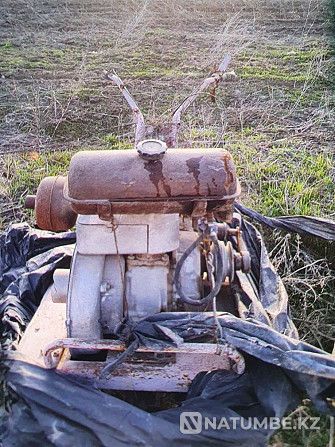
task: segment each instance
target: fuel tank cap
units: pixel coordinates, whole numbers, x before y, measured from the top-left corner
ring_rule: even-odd
[[[145,159],[152,160],[158,159],[160,158],[166,153],[167,147],[166,143],[160,140],[152,139],[148,139],[140,142],[138,144],[136,148],[140,156]]]

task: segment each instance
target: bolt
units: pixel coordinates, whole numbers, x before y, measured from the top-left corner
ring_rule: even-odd
[[[35,206],[35,202],[36,196],[34,195],[29,195],[25,197],[24,208],[29,209],[30,209],[34,210]]]
[[[244,251],[242,253],[242,271],[243,273],[247,273],[250,271],[251,267],[251,260],[250,255],[248,252]]]
[[[242,258],[240,254],[241,253],[234,253],[234,260],[235,270],[241,270],[242,266]]]
[[[101,283],[100,289],[100,293],[102,293],[103,294],[108,292],[112,287],[112,285],[108,282],[105,282]]]

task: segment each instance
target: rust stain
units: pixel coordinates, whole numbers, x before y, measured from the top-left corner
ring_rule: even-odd
[[[148,161],[144,163],[144,167],[149,173],[149,178],[150,180],[154,185],[156,189],[157,195],[156,197],[161,197],[160,192],[159,186],[159,182],[161,182],[164,190],[167,196],[171,198],[171,189],[170,185],[166,182],[166,179],[163,174],[162,169],[163,166],[161,161],[159,160],[154,160],[152,161]]]
[[[191,158],[188,160],[186,162],[188,169],[188,173],[191,173],[195,179],[196,183],[195,189],[198,196],[199,194],[200,196],[200,183],[199,179],[200,171],[200,163],[203,157],[201,157],[203,156],[195,158]]]
[[[227,191],[229,190],[229,186],[234,183],[234,175],[231,171],[230,168],[229,163],[231,160],[231,158],[229,154],[228,153],[221,157],[221,159],[225,165],[226,179],[224,183],[224,184]]]

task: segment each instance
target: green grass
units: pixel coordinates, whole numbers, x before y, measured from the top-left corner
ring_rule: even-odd
[[[111,134],[107,134],[107,135],[101,139],[106,142],[108,149],[131,149],[133,148],[133,144],[128,140],[123,140],[117,135],[113,133],[109,133]]]
[[[280,442],[277,447],[326,447],[329,445],[330,437],[330,416],[326,415],[321,415],[316,410],[309,400],[305,400],[301,406],[294,412],[295,414],[290,417],[292,427],[299,425],[298,418],[313,417],[320,417],[319,423],[318,421],[316,426],[320,427],[320,430],[308,430],[302,427],[301,429],[282,429],[273,436],[272,437],[270,443],[275,441]],[[305,425],[310,426],[311,422],[310,420]],[[285,415],[289,417],[289,414]]]
[[[34,216],[32,211],[22,209],[26,195],[35,194],[41,180],[47,176],[66,175],[71,158],[76,151],[74,150],[57,151],[43,152],[39,153],[33,152],[17,155],[10,154],[6,156],[2,157],[0,166],[3,174],[0,186],[1,195],[7,198],[8,202],[19,205],[19,211],[16,216],[18,220],[27,218],[31,224],[34,224]],[[120,139],[115,134],[108,134],[105,138],[105,150],[120,149],[130,149],[129,141]],[[4,219],[0,220],[0,225],[3,229],[12,219],[11,215],[8,220]],[[95,150],[93,147],[88,150]]]
[[[300,74],[292,71],[281,69],[275,65],[266,67],[266,68],[248,65],[244,65],[241,74],[241,78],[247,80],[253,80],[257,79],[262,80],[277,81],[294,82],[298,82],[302,83],[308,81],[308,76],[305,74]]]
[[[231,143],[227,142],[226,147],[232,154],[236,163],[238,173],[244,187],[248,193],[246,199],[250,206],[264,214],[271,216],[299,214],[321,216],[335,212],[335,201],[334,162],[332,153],[328,150],[315,155],[311,154],[309,150],[299,146],[291,145],[276,147],[270,145],[265,149],[261,147],[266,143],[264,134],[243,138],[239,143]]]
[[[274,49],[266,49],[262,51],[248,49],[246,52],[238,57],[239,62],[242,62],[241,67],[241,75],[242,79],[251,80],[263,80],[274,81],[277,83],[285,83],[294,84],[299,83],[303,84],[309,81],[313,78],[313,84],[325,85],[325,77],[317,71],[317,66],[332,58],[333,53],[331,48],[322,46],[320,47],[319,42],[312,42],[305,48],[290,46],[280,46]]]

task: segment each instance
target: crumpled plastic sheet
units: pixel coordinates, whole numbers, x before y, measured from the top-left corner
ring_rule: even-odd
[[[335,222],[334,220],[310,216],[299,215],[295,216],[281,216],[274,218],[267,217],[235,201],[235,209],[244,215],[254,220],[271,228],[284,230],[288,232],[294,232],[307,235],[314,236],[330,241],[335,241]]]
[[[69,268],[74,247],[68,244],[75,244],[76,236],[74,232],[68,232],[56,234],[49,232],[31,228],[26,224],[16,224],[11,226],[1,235],[0,242],[0,293],[3,297],[0,301],[0,314],[2,321],[2,347],[9,347],[19,338],[35,312],[44,294],[51,283],[54,270],[58,268]]]
[[[79,446],[160,446],[165,447],[172,446],[266,446],[269,434],[269,430],[217,430],[211,429],[196,435],[181,433],[179,427],[179,416],[182,411],[200,411],[208,417],[220,416],[228,419],[234,417],[257,417],[260,421],[269,416],[281,417],[284,411],[298,404],[299,398],[290,381],[282,370],[255,359],[250,359],[246,373],[239,375],[226,371],[219,371],[198,375],[191,386],[188,397],[181,407],[150,414],[110,395],[70,380],[59,374],[36,367],[16,360],[7,377],[9,385],[14,387],[21,400],[13,404],[11,417],[3,425],[3,447],[34,445]],[[271,387],[263,384],[271,378]]]
[[[1,436],[4,447],[33,445],[38,446],[163,446],[266,446],[273,430],[263,428],[244,430],[239,421],[235,430],[209,428],[198,434],[182,434],[179,425],[181,411],[199,412],[210,418],[256,417],[261,421],[266,417],[280,417],[298,405],[301,398],[307,394],[321,412],[334,412],[335,382],[335,360],[333,356],[300,340],[289,314],[288,299],[284,286],[270,262],[260,234],[251,224],[243,221],[244,240],[252,256],[252,271],[247,275],[237,273],[232,290],[238,302],[239,318],[229,313],[218,312],[217,316],[223,331],[223,342],[239,349],[247,361],[245,372],[239,375],[231,371],[214,371],[200,374],[194,379],[184,402],[179,407],[150,414],[117,398],[68,378],[54,371],[46,370],[29,364],[8,348],[17,342],[52,279],[52,273],[56,268],[69,266],[73,246],[59,246],[74,243],[74,233],[53,234],[31,229],[24,225],[13,225],[1,238],[0,278],[4,280],[0,305],[2,342],[8,353],[2,367],[8,369],[6,376],[9,390],[15,398],[1,428]],[[195,342],[203,340],[216,329],[213,316],[200,313],[181,312],[157,314],[134,324],[126,318],[119,330],[119,337],[130,346],[135,341],[159,349],[167,344],[177,345],[181,340]],[[12,252],[12,243],[16,251]]]

